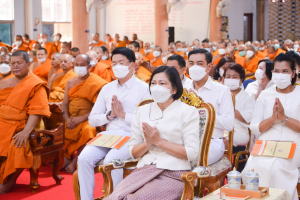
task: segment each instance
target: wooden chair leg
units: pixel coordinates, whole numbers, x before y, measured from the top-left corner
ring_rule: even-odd
[[[207,183],[205,187],[208,189],[209,193],[211,193],[218,189],[219,187],[220,189],[220,182],[218,181],[214,183]]]
[[[80,200],[81,199],[80,196],[80,188],[78,176],[78,169],[73,173],[72,180],[73,184],[73,188],[75,196],[75,198],[76,200]]]
[[[38,182],[39,169],[41,165],[41,156],[33,156],[33,166],[34,167],[30,168],[30,186],[32,193],[36,193],[37,192],[40,185]]]
[[[53,170],[52,175],[54,179],[55,180],[57,185],[60,185],[62,180],[65,178],[60,175],[59,175],[61,167],[62,167],[64,160],[64,152],[65,151],[61,150],[58,152],[58,156],[54,159],[53,164]]]

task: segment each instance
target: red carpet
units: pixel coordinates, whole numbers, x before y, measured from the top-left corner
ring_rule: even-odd
[[[24,170],[18,179],[16,184],[11,192],[6,194],[0,195],[0,200],[59,200],[74,200],[75,198],[73,190],[72,181],[72,174],[69,174],[63,171],[60,173],[64,178],[61,185],[56,185],[54,180],[51,175],[52,173],[52,168],[48,166],[42,166],[40,169],[39,178],[39,182],[41,186],[39,188],[38,193],[32,193],[29,187],[30,177],[29,170]],[[95,197],[99,197],[103,194],[101,193],[103,180],[101,174],[96,174],[95,177],[96,181],[95,192],[94,191]]]

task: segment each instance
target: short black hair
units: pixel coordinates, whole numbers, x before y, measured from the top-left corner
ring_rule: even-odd
[[[28,51],[27,53],[32,52],[34,56],[36,56],[36,52],[32,50]]]
[[[184,58],[182,56],[178,55],[174,54],[176,55],[171,55],[173,56],[168,57],[167,61],[172,60],[176,60],[177,61],[179,66],[180,66],[180,69],[184,68],[185,66],[186,68],[186,62]]]
[[[24,34],[23,37],[25,37],[28,41],[29,39],[29,35],[28,34]]]
[[[59,33],[57,33],[61,39],[62,35]]]
[[[24,59],[27,64],[29,61],[29,55],[27,54],[28,53],[22,50],[17,50],[19,51],[15,51],[12,55],[11,57],[16,56],[22,56],[23,57],[23,61]]]
[[[205,59],[207,63],[208,64],[212,62],[212,57],[211,53],[204,49],[197,49],[190,51],[188,54],[188,60],[190,56],[194,54],[203,54],[205,55]]]
[[[262,62],[264,62],[266,65],[266,69],[265,73],[269,80],[273,79],[272,78],[272,70],[274,69],[274,65],[273,61],[266,59],[262,59],[264,60],[260,60],[258,63],[258,65]]]
[[[136,49],[137,47],[139,52],[140,50],[140,46],[138,42],[134,41],[133,41],[128,44],[132,44]]]
[[[224,76],[225,78],[226,74],[226,73],[228,69],[233,70],[238,73],[242,82],[244,82],[245,78],[245,70],[240,64],[236,63],[230,63],[226,69],[225,69],[223,77]]]
[[[179,43],[181,43],[181,41],[177,41],[176,40],[175,45]]]
[[[117,48],[112,51],[112,54],[111,59],[112,59],[114,55],[119,54],[120,54],[124,56],[127,58],[129,62],[135,62],[136,60],[135,54],[131,49],[124,47],[119,47],[121,48]]]
[[[69,42],[62,42],[62,44],[63,44],[69,48],[70,48],[70,46]]]
[[[47,55],[47,50],[44,48],[39,48],[38,51],[40,50],[44,50]]]
[[[172,85],[172,87],[176,87],[177,91],[172,97],[175,100],[179,99],[182,95],[183,91],[183,88],[179,73],[178,72],[174,67],[170,67],[166,66],[162,65],[164,66],[157,67],[153,72],[150,78],[149,84],[149,88],[150,90],[152,80],[155,74],[162,73],[162,72],[166,73],[167,76]]]
[[[224,57],[220,59],[214,70],[213,74],[213,78],[214,80],[218,80],[220,76],[220,75],[219,71],[222,66],[226,63],[229,62],[233,62],[234,64],[235,60],[233,58],[229,57]]]
[[[16,38],[18,38],[22,39],[22,36],[20,35],[16,35]]]
[[[75,47],[74,47],[70,49],[70,51],[75,52],[79,52],[80,54],[80,52],[79,48]]]
[[[104,53],[108,51],[108,50],[105,46],[101,46],[102,52]]]
[[[295,63],[298,65],[300,65],[300,58],[299,54],[294,51],[287,51],[285,54],[289,56],[294,59]]]
[[[295,67],[296,68],[294,59],[287,55],[282,53],[280,53],[274,60],[274,67],[275,67],[276,62],[281,62],[285,61],[289,63],[290,63],[290,67],[293,73],[295,71]],[[294,79],[293,77],[291,83],[293,86],[296,81],[297,76],[295,74]]]

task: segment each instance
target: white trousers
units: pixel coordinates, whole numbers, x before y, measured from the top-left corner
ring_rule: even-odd
[[[119,149],[113,149],[95,146],[87,145],[86,146],[81,153],[78,158],[78,173],[80,188],[80,195],[82,200],[94,200],[94,194],[93,194],[95,186],[94,168],[97,162],[104,158],[103,164],[107,164],[113,159],[117,159],[126,160],[130,158],[128,151],[128,141]],[[123,179],[123,169],[118,169],[111,172],[113,183],[114,189]],[[126,134],[117,134],[120,135],[128,135],[127,131]],[[102,133],[106,133],[111,134],[107,131]]]
[[[216,162],[221,159],[224,154],[225,150],[225,146],[223,140],[224,139],[212,139],[211,142],[209,151],[208,160],[208,165],[210,165]]]

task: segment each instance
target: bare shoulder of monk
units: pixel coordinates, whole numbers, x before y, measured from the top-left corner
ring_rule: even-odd
[[[15,77],[11,77],[13,78],[6,79],[1,81],[0,88],[0,90],[11,87],[15,87],[18,83]]]
[[[69,80],[67,84],[68,84],[68,88],[70,89],[82,82],[84,81],[78,78],[80,77],[76,76],[78,77],[75,77]]]

